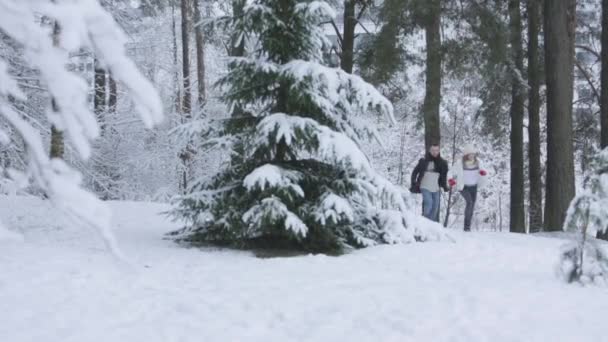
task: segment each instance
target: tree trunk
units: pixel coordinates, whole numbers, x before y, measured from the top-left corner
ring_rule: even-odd
[[[562,229],[568,207],[575,194],[574,173],[572,114],[574,53],[576,5],[576,0],[545,0],[544,22],[546,79],[547,87],[547,167],[545,213],[545,231],[558,231]]]
[[[343,40],[341,58],[341,68],[346,72],[350,74],[353,70],[354,60],[354,51],[355,29],[357,21],[355,17],[355,0],[344,0],[344,25]]]
[[[608,147],[608,0],[602,0],[602,23],[601,44],[602,48],[601,55],[601,61],[602,65],[601,72],[601,145],[602,149]]]
[[[190,77],[189,41],[190,13],[189,14],[190,0],[181,0],[181,5],[182,23],[181,27],[182,45],[182,63],[183,91],[182,114],[182,122],[185,123],[191,119],[191,100]],[[184,194],[188,189],[190,174],[191,176],[192,159],[190,143],[187,143],[187,146],[180,152],[180,158],[182,161],[182,170],[181,189]]]
[[[451,156],[452,162],[451,164],[453,168],[455,162],[457,153],[457,137],[458,112],[454,111],[453,126],[452,147],[451,145],[452,152]],[[451,211],[453,204],[453,190],[454,189],[450,188],[447,201],[446,212],[444,221],[443,226],[447,228]]]
[[[175,15],[175,3],[171,1],[172,11],[172,26],[173,48],[173,60],[175,68],[174,78],[175,96],[175,110],[177,113],[181,113],[181,93],[180,89],[178,61],[177,33]]]
[[[441,9],[439,0],[429,0],[427,17],[425,21],[425,31],[427,55],[426,64],[426,92],[423,107],[425,130],[425,145],[427,152],[432,144],[439,144],[441,139],[440,130],[440,113],[441,87],[441,60],[440,13]]]
[[[99,61],[96,57],[94,60],[94,111],[96,115],[98,121],[100,125],[100,129],[101,135],[104,135],[106,128],[106,118],[104,117],[104,113],[106,110],[106,103],[107,105],[106,96],[107,93],[106,88],[106,72],[100,65]]]
[[[189,44],[189,37],[190,17],[189,10],[190,0],[181,0],[181,6],[182,22],[181,26],[182,48],[182,66],[183,88],[182,111],[183,109],[184,119],[190,119],[191,115],[191,99],[190,76],[190,67]]]
[[[245,39],[239,39],[238,35],[233,35],[231,38],[230,57],[240,57],[244,56],[245,52]],[[233,0],[232,3],[233,17],[237,18],[243,15],[244,9],[245,4],[246,0]]]
[[[50,157],[51,158],[55,158],[64,159],[64,143],[63,132],[59,131],[53,124],[51,127]],[[52,108],[54,112],[58,112],[58,108],[54,99],[52,101]]]
[[[245,39],[240,39],[239,41],[239,36],[235,34],[231,38],[231,44],[229,53],[231,57],[243,57],[245,54]],[[233,0],[232,5],[233,17],[237,18],[243,15],[244,8],[246,0]],[[231,114],[232,117],[239,117],[243,115],[243,109],[238,106],[234,106],[233,111]]]
[[[528,74],[529,96],[528,112],[529,118],[528,128],[529,142],[529,149],[528,153],[529,161],[529,180],[530,184],[529,201],[529,228],[530,232],[537,232],[541,230],[543,222],[542,215],[542,191],[541,156],[540,125],[540,74],[539,45],[538,38],[540,26],[540,0],[528,0],[527,5],[528,19],[529,23],[528,28]]]
[[[51,127],[50,157],[51,158],[58,158],[63,159],[64,155],[64,137],[62,132],[53,125]],[[60,27],[56,21],[53,26],[53,45],[58,47],[59,43]],[[58,113],[60,109],[59,108],[54,98],[51,98],[51,108],[54,113]]]
[[[511,123],[511,132],[510,136],[511,148],[511,158],[510,162],[511,172],[510,215],[510,232],[526,233],[525,219],[524,198],[524,165],[523,142],[523,122],[525,94],[523,90],[523,85],[520,81],[523,76],[523,59],[520,0],[509,0],[509,29],[511,48],[511,61],[512,66],[511,79],[511,105],[510,109]]]
[[[602,48],[601,55],[601,101],[600,105],[601,109],[601,148],[603,149],[608,147],[608,0],[602,0],[602,25],[601,44]],[[604,240],[608,240],[608,229],[602,233],[598,232],[597,237]]]
[[[116,113],[117,101],[117,85],[115,80],[110,73],[109,78],[109,90],[108,107],[108,111],[111,113]]]
[[[196,46],[197,66],[198,102],[198,106],[200,110],[204,104],[206,100],[205,72],[204,52],[204,44],[202,24],[202,19],[201,12],[199,7],[198,0],[195,0],[194,6],[195,24],[195,38]]]

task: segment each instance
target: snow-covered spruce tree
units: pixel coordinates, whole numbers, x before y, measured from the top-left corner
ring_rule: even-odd
[[[575,197],[570,206],[565,223],[565,230],[577,232],[579,236],[577,241],[563,247],[558,271],[565,281],[572,282],[579,282],[586,283],[602,281],[608,281],[608,256],[602,246],[598,245],[592,238],[597,231],[605,232],[608,227],[608,148],[600,152],[593,164],[593,173],[588,177],[586,185],[581,194]]]
[[[378,175],[358,145],[374,135],[373,130],[356,124],[358,114],[372,112],[380,114],[394,121],[392,104],[374,88],[358,77],[322,65],[322,54],[326,39],[319,24],[334,16],[332,8],[324,1],[288,0],[255,0],[246,5],[242,16],[229,20],[241,38],[257,39],[256,49],[249,56],[232,59],[229,73],[219,83],[225,90],[225,101],[233,108],[240,108],[239,114],[226,122],[221,143],[230,143],[231,162],[209,181],[199,181],[191,187],[188,195],[179,198],[172,216],[188,221],[187,227],[175,233],[181,241],[245,248],[275,248],[316,252],[339,253],[349,248],[356,248],[382,243],[394,243],[428,239],[431,235],[424,232],[432,231],[437,238],[440,234],[427,223],[414,228],[416,216],[410,214],[404,192]]]

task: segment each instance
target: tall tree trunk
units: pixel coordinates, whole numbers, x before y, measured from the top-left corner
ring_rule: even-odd
[[[106,97],[107,92],[106,89],[106,72],[100,65],[99,59],[95,58],[94,61],[94,111],[100,126],[101,135],[105,134],[106,126],[107,126],[106,119],[104,116],[106,109],[107,102]]]
[[[562,229],[568,207],[575,194],[572,117],[573,77],[576,5],[576,0],[545,0],[544,24],[546,77],[547,89],[547,167],[545,213],[545,231],[558,231]]]
[[[197,62],[197,73],[198,91],[198,95],[197,99],[199,108],[202,108],[206,100],[205,73],[206,75],[204,56],[205,56],[202,23],[202,19],[201,12],[199,6],[198,0],[194,0],[195,29],[196,54]]]
[[[452,144],[451,149],[452,149],[451,158],[452,162],[451,164],[452,168],[456,160],[457,150],[457,140],[458,136],[457,132],[458,124],[458,112],[454,111],[453,126]],[[451,211],[453,204],[453,189],[450,189],[447,202],[445,218],[443,225],[446,229],[447,228]]]
[[[117,85],[115,80],[110,73],[109,78],[109,92],[108,105],[108,109],[110,113],[116,113],[117,101],[118,97],[117,90]]]
[[[105,129],[109,139],[105,145],[103,152],[107,157],[103,159],[112,160],[105,166],[103,172],[109,181],[106,185],[104,189],[102,189],[102,199],[106,200],[115,199],[119,199],[116,195],[117,182],[120,180],[120,175],[117,164],[112,162],[111,161],[116,161],[116,156],[115,145],[112,141],[117,135],[116,127],[106,122],[106,127]],[[111,73],[108,73],[108,94],[107,109],[105,112],[105,118],[116,118],[116,113],[118,96],[117,91],[117,84]]]
[[[190,0],[181,0],[181,7],[182,21],[181,26],[182,48],[182,66],[183,88],[182,110],[186,121],[191,118],[191,98],[190,75],[189,37],[190,17],[189,9],[190,7]]]
[[[355,0],[344,0],[344,27],[342,48],[341,59],[341,67],[345,72],[349,73],[353,73],[354,57],[354,52],[355,30],[356,25],[357,21],[355,17]]]
[[[440,15],[441,9],[440,4],[440,0],[428,0],[428,11],[425,23],[425,33],[427,54],[426,63],[426,92],[423,107],[425,131],[425,145],[427,152],[432,144],[439,144],[441,139],[440,130],[440,112],[441,90],[441,58]]]
[[[525,218],[524,199],[525,195],[524,190],[524,162],[523,139],[523,122],[525,94],[523,90],[523,85],[520,81],[523,76],[523,59],[520,0],[509,0],[509,20],[511,51],[512,74],[511,79],[511,105],[510,109],[511,123],[511,132],[510,136],[511,148],[511,158],[510,162],[511,172],[510,215],[510,232],[526,233]]]
[[[183,91],[182,114],[183,123],[188,122],[191,118],[191,100],[190,77],[189,39],[190,17],[190,0],[181,0],[181,5],[182,23],[181,27],[182,45],[182,63]],[[186,192],[189,184],[189,180],[191,173],[192,162],[191,147],[189,142],[180,154],[180,158],[183,164],[181,184],[181,189],[184,194]]]
[[[175,2],[171,1],[172,15],[172,21],[173,53],[173,60],[175,68],[174,78],[175,96],[175,111],[180,114],[181,111],[181,93],[180,88],[181,88],[179,80],[178,56],[177,37],[177,25],[175,17]]]
[[[241,39],[238,35],[234,34],[231,38],[230,43],[231,43],[229,53],[231,57],[243,57],[245,54],[245,39]],[[233,0],[232,5],[233,17],[237,18],[243,15],[246,0]],[[242,108],[238,106],[234,106],[233,111],[231,114],[232,117],[237,117],[242,116],[243,112]]]
[[[528,153],[529,161],[529,180],[530,184],[529,201],[529,226],[530,232],[537,232],[541,230],[543,222],[542,215],[542,191],[541,156],[540,125],[540,97],[539,93],[540,85],[540,71],[539,48],[538,38],[540,27],[540,0],[528,0],[527,4],[528,20],[528,74],[529,96],[528,112],[529,118],[528,128],[529,142],[529,149]]]
[[[236,34],[231,37],[231,45],[229,53],[231,57],[241,57],[245,55],[245,40],[240,38]],[[232,5],[233,17],[237,18],[243,15],[244,11],[244,8],[246,0],[233,0]]]
[[[64,145],[64,141],[63,132],[59,131],[53,124],[51,127],[50,158],[56,158],[63,159],[65,150]],[[51,99],[53,112],[58,113],[59,109],[54,99]]]
[[[601,109],[601,149],[608,148],[608,0],[602,0],[602,25],[601,44],[602,48],[601,55],[601,62],[602,66],[601,71],[601,101],[600,105]],[[597,237],[604,240],[608,240],[608,229],[602,233],[598,233]]]
[[[53,125],[51,127],[50,157],[51,158],[57,158],[64,159],[64,137],[62,132]],[[59,25],[56,21],[53,25],[53,45],[58,47],[61,30]],[[54,98],[51,98],[51,108],[54,113],[58,113],[60,110]]]
[[[608,147],[608,0],[602,0],[602,25],[601,44],[602,48],[601,55],[601,61],[602,65],[601,72],[601,147],[604,148]]]

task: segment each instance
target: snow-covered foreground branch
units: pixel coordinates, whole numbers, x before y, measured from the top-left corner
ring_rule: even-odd
[[[30,0],[0,0],[0,29],[17,44],[22,46],[28,66],[38,71],[48,90],[49,96],[55,104],[53,110],[49,101],[47,116],[50,122],[67,136],[82,158],[88,158],[91,153],[90,142],[98,136],[99,130],[95,116],[89,108],[88,99],[89,87],[82,77],[67,69],[70,55],[84,49],[90,49],[116,79],[127,87],[130,95],[146,126],[150,127],[162,120],[162,106],[154,88],[137,70],[134,64],[125,55],[125,38],[113,19],[96,0],[66,0],[57,2]],[[24,141],[28,152],[27,170],[9,170],[13,178],[26,185],[30,179],[59,207],[65,210],[85,224],[98,230],[106,243],[107,248],[117,256],[122,257],[111,230],[111,211],[98,199],[80,186],[81,176],[61,160],[50,158],[41,139],[40,132],[13,110],[11,106],[29,100],[19,88],[5,61],[0,60],[0,113]],[[0,132],[0,138],[6,136],[5,132]],[[53,25],[48,25],[49,19],[53,21]]]

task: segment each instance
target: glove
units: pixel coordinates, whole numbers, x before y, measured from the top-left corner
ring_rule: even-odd
[[[486,176],[487,174],[488,173],[484,170],[480,170],[479,173],[481,176]]]
[[[448,183],[450,187],[454,187],[456,185],[456,181],[454,179],[450,179],[449,178]]]

